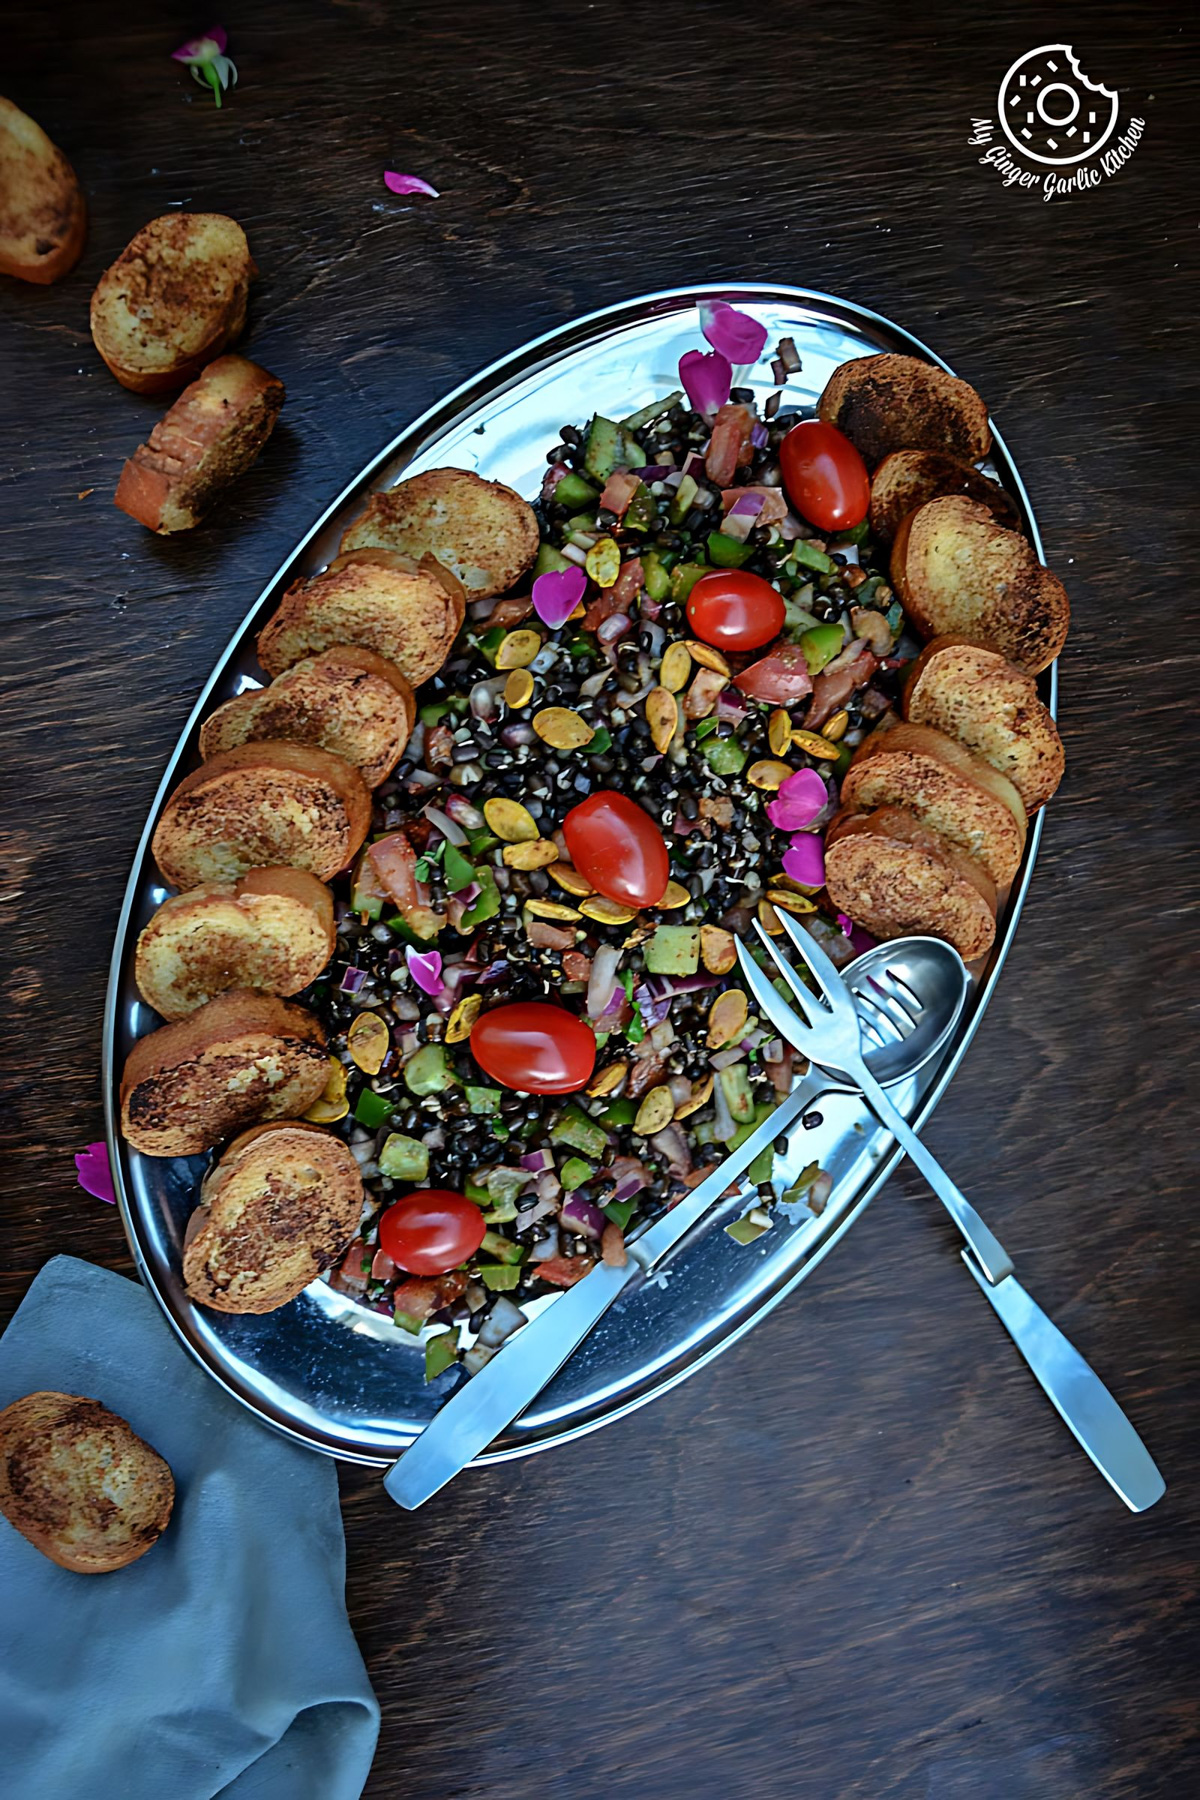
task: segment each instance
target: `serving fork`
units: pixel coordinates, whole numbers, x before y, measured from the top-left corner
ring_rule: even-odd
[[[1166,1484],[1130,1421],[1084,1359],[1017,1281],[1007,1252],[899,1112],[865,1064],[860,1013],[843,978],[815,938],[784,911],[778,915],[785,934],[817,984],[814,994],[760,923],[757,928],[768,955],[796,1003],[790,1007],[741,941],[736,944],[743,975],[760,1007],[778,1029],[811,1063],[855,1086],[926,1179],[967,1242],[962,1257],[1057,1411],[1091,1460],[1133,1512],[1145,1510],[1161,1497]],[[875,1002],[882,1017],[914,1027],[921,1005],[916,996],[894,977],[875,982]]]

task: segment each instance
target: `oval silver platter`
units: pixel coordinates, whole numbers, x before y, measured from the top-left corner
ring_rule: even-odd
[[[418,1343],[386,1320],[316,1282],[292,1304],[265,1316],[225,1316],[193,1306],[180,1280],[181,1241],[207,1159],[153,1160],[130,1150],[119,1136],[119,1076],[132,1042],[160,1022],[138,998],[131,973],[137,935],[165,894],[149,853],[151,833],[167,794],[196,762],[198,725],[222,701],[265,680],[254,656],[254,637],[290,581],[326,567],[346,526],[372,492],[431,466],[472,468],[533,498],[562,423],[582,423],[596,411],[620,418],[676,387],[679,355],[702,345],[697,304],[722,298],[752,313],[768,329],[768,353],[781,336],[793,337],[804,366],[785,389],[785,406],[813,403],[838,363],[886,349],[942,362],[920,342],[876,313],[816,292],[775,285],[702,285],[649,295],[600,310],[539,338],[469,380],[400,434],[330,506],[252,606],[202,693],[162,780],[131,871],[113,953],[104,1032],[104,1082],[108,1138],[123,1221],[140,1274],[183,1344],[222,1386],[269,1425],[323,1453],[370,1465],[389,1465],[437,1410],[457,1377],[446,1375],[427,1388]],[[855,1099],[823,1098],[820,1127],[796,1130],[780,1170],[790,1182],[814,1158],[835,1177],[833,1191],[820,1217],[798,1207],[750,1245],[738,1246],[723,1229],[743,1203],[725,1206],[675,1254],[666,1276],[634,1292],[612,1312],[528,1412],[479,1460],[492,1463],[566,1442],[632,1411],[706,1365],[782,1301],[828,1252],[880,1188],[898,1159],[892,1143]],[[986,1006],[1014,931],[1042,832],[1040,814],[1031,826],[1024,862],[1010,893],[992,955],[975,984],[957,1036],[943,1056],[895,1094],[909,1116],[927,1118],[953,1074]],[[1022,482],[997,434],[991,467],[1024,510],[1026,529],[1040,557],[1043,551]],[[763,401],[773,389],[767,360],[746,381]],[[1056,670],[1042,684],[1052,709],[1056,699]]]

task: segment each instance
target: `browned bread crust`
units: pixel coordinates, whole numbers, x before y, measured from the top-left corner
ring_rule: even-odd
[[[79,260],[86,234],[86,209],[82,191],[71,165],[36,122],[7,99],[0,97],[0,272],[38,285],[49,285],[64,276]]]
[[[162,535],[194,527],[220,494],[251,466],[271,434],[285,396],[284,384],[259,366],[230,353],[210,363],[153,428],[148,443],[140,445],[123,467],[114,503],[145,527]]]
[[[204,884],[164,901],[137,939],[135,979],[143,1000],[168,1020],[182,1018],[218,994],[235,986],[287,997],[300,991],[318,976],[332,954],[336,941],[332,897],[325,885],[305,871],[289,868],[257,868],[233,884]]]
[[[121,1081],[122,1134],[137,1150],[152,1156],[188,1156],[210,1148],[224,1137],[256,1121],[301,1116],[323,1091],[329,1073],[324,1034],[317,1020],[302,1007],[251,990],[235,989],[216,997],[185,1018],[163,1026],[136,1042],[126,1062]]]
[[[1026,838],[1026,817],[1020,797],[1011,782],[968,749],[927,726],[901,723],[865,739],[842,781],[841,800],[844,809],[860,812],[884,806],[899,806],[979,863],[997,888],[1006,887],[1017,870]]]
[[[174,1502],[174,1481],[168,1464],[121,1418],[93,1398],[41,1390],[18,1399],[0,1411],[0,1511],[36,1549],[63,1568],[85,1574],[110,1572],[131,1564],[154,1545],[169,1522]]]
[[[343,553],[369,547],[390,549],[415,558],[430,553],[456,576],[471,599],[491,597],[507,591],[531,566],[538,552],[539,534],[536,517],[527,502],[510,488],[468,471],[444,467],[413,476],[387,491],[373,495],[364,513],[347,530],[340,545]]]
[[[1011,529],[1020,529],[1020,516],[1016,505],[1004,489],[969,463],[934,450],[903,449],[887,455],[877,468],[871,482],[869,520],[872,533],[885,545],[890,543],[907,513],[935,498],[961,493],[989,507],[1000,523]]]
[[[863,814],[840,812],[830,824],[826,838],[826,888],[833,905],[884,941],[909,934],[934,935],[951,943],[967,961],[987,953],[995,938],[996,888],[981,868],[944,838],[901,809],[888,806]]]
[[[98,282],[91,301],[91,330],[97,350],[120,383],[140,393],[157,393],[182,387],[239,337],[244,327],[250,279],[257,274],[242,227],[229,217],[210,213],[172,213],[155,219],[139,231]]]
[[[357,766],[368,786],[374,787],[386,779],[401,756],[415,721],[416,703],[412,686],[393,663],[363,647],[344,645],[303,660],[280,674],[268,688],[234,697],[206,719],[200,733],[200,755],[206,759],[243,743],[268,739],[313,743]]]
[[[1063,745],[1052,716],[1039,699],[1035,680],[995,652],[956,635],[933,639],[910,668],[904,696],[904,713],[909,722],[932,726],[973,751],[1010,780],[1018,792],[1028,814],[1050,800],[1063,776],[1065,761]]]
[[[153,836],[152,851],[167,883],[183,890],[205,883],[235,881],[253,869],[280,865],[301,868],[326,882],[350,863],[366,836],[371,816],[371,795],[358,771],[343,759],[315,746],[270,741],[243,745],[220,753],[185,778],[167,800]]]
[[[1061,651],[1069,628],[1070,604],[1061,582],[1038,561],[1033,548],[1021,534],[1003,528],[987,507],[963,496],[935,499],[906,516],[897,530],[890,561],[892,582],[914,628],[925,638],[958,633],[996,650],[1027,674],[1036,674],[1048,667]]]
[[[455,577],[431,556],[423,556],[419,563],[397,552],[383,549],[363,549],[340,556],[320,576],[293,584],[256,642],[260,665],[274,677],[298,661],[335,646],[351,644],[371,649],[397,666],[414,689],[440,669],[465,618],[465,595]]]
[[[971,385],[918,358],[889,352],[852,360],[836,368],[818,402],[818,417],[837,426],[853,442],[872,469],[891,452],[907,448],[940,451],[970,463],[987,454],[991,441],[986,406]]]
[[[360,1226],[364,1194],[358,1166],[346,1143],[316,1125],[296,1122],[259,1127],[234,1138],[203,1183],[199,1207],[188,1223],[182,1268],[187,1291],[199,1304],[227,1313],[266,1313],[288,1303],[342,1254]]]

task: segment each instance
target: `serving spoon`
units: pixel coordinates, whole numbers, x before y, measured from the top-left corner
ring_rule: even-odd
[[[620,1295],[664,1263],[743,1171],[823,1093],[859,1091],[852,1084],[813,1070],[725,1160],[677,1205],[626,1243],[627,1262],[621,1267],[601,1263],[507,1340],[494,1357],[447,1400],[428,1426],[384,1475],[385,1490],[403,1507],[413,1511],[464,1468],[531,1404]],[[910,938],[875,947],[846,967],[844,978],[862,1023],[866,1061],[875,1080],[886,1089],[912,1076],[946,1045],[957,1026],[970,984],[966,969],[954,951],[934,939]]]

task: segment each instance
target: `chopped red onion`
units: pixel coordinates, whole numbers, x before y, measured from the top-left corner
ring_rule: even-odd
[[[719,1078],[714,1083],[713,1093],[714,1111],[714,1134],[719,1141],[729,1144],[737,1130],[737,1125],[732,1115],[722,1083]]]
[[[460,848],[466,845],[468,841],[467,835],[449,816],[433,803],[428,803],[422,810],[423,816],[453,845]]]
[[[348,967],[343,976],[340,986],[340,991],[351,994],[357,992],[367,978],[366,971],[353,967]]]
[[[769,441],[769,434],[766,427],[761,423],[756,423],[751,432],[751,444],[757,448],[765,448]]]
[[[586,552],[577,545],[567,543],[562,547],[561,554],[569,561],[582,567],[586,560]]]
[[[610,1203],[619,1203],[630,1199],[650,1185],[649,1173],[638,1159],[627,1157],[619,1157],[614,1159],[609,1172],[617,1177],[615,1186],[609,1198]]]
[[[478,986],[490,986],[502,980],[507,976],[509,966],[506,959],[497,959],[486,966],[480,973],[478,979]]]
[[[600,1238],[606,1222],[604,1214],[593,1202],[573,1193],[561,1207],[559,1216],[561,1224],[569,1229],[592,1238]]]
[[[504,1294],[498,1294],[477,1335],[477,1342],[490,1350],[497,1348],[515,1331],[526,1322],[526,1316],[521,1309]]]
[[[761,511],[766,500],[762,493],[751,491],[745,491],[732,504],[727,515],[727,521],[730,516],[747,514],[753,517]]]
[[[535,1175],[554,1167],[552,1155],[547,1149],[543,1148],[523,1155],[519,1160],[521,1167]]]
[[[633,629],[633,622],[627,613],[617,612],[602,621],[597,628],[596,635],[599,642],[605,645],[613,644]]]
[[[586,1008],[589,1018],[598,1019],[603,1016],[614,994],[620,951],[617,947],[605,944],[596,951],[590,972],[586,1000]]]
[[[709,1059],[711,1065],[714,1069],[719,1071],[732,1066],[745,1059],[746,1051],[740,1044],[736,1046],[731,1046],[716,1052]]]
[[[700,970],[688,975],[652,975],[647,977],[642,985],[654,999],[669,998],[675,995],[700,991],[718,984],[722,977]]]
[[[756,523],[754,513],[739,509],[740,502],[726,515],[720,529],[724,535],[742,543],[746,542]]]
[[[445,811],[457,824],[470,830],[478,830],[483,828],[486,822],[483,813],[460,794],[454,793],[445,800]]]
[[[553,1225],[548,1228],[546,1237],[535,1243],[530,1249],[529,1262],[534,1263],[550,1259],[558,1254],[559,1246],[559,1235],[557,1225]]]
[[[494,609],[495,601],[492,597],[482,600],[478,600],[471,602],[468,608],[468,616],[472,623],[479,623],[487,619]]]
[[[642,482],[648,483],[658,480],[666,480],[669,476],[680,474],[673,464],[665,465],[648,465],[636,470],[637,475]]]
[[[715,709],[717,718],[729,722],[737,722],[744,718],[747,710],[747,702],[738,689],[727,686],[718,696]]]
[[[649,1031],[666,1019],[670,1010],[671,998],[669,993],[653,993],[647,983],[643,982],[634,991],[634,997],[638,1003],[643,1023]]]
[[[767,1064],[778,1063],[783,1059],[784,1047],[782,1039],[774,1037],[765,1047],[763,1051],[763,1061]]]
[[[670,1174],[678,1179],[686,1176],[692,1168],[692,1159],[683,1133],[678,1125],[672,1122],[651,1137],[651,1143],[666,1159]]]
[[[540,1204],[548,1205],[552,1210],[556,1208],[562,1189],[555,1171],[551,1169],[542,1171],[535,1179],[535,1190]]]

